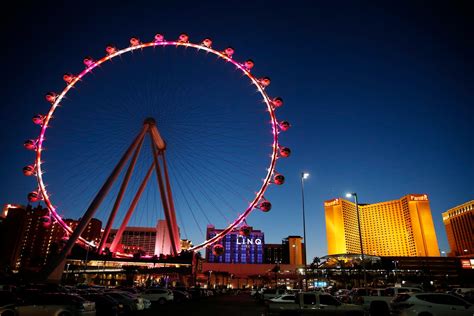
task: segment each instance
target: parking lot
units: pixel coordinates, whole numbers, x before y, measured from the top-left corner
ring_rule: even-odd
[[[208,297],[197,300],[193,300],[182,304],[168,304],[161,306],[153,306],[152,309],[142,311],[136,314],[139,315],[171,315],[175,316],[182,315],[207,315],[205,316],[214,315],[237,316],[237,315],[254,316],[261,316],[264,310],[264,305],[256,301],[247,294],[241,294],[239,295],[227,295]]]

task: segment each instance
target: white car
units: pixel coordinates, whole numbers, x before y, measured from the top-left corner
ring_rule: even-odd
[[[474,315],[474,306],[461,298],[454,295],[442,293],[404,293],[399,295],[391,302],[392,310],[400,315],[405,316],[469,316]]]
[[[95,303],[86,300],[79,296],[59,293],[46,294],[40,293],[42,294],[25,297],[25,302],[16,306],[16,311],[19,316],[60,316],[64,315],[87,316],[96,316]]]
[[[269,300],[278,296],[280,296],[284,294],[286,294],[286,290],[282,289],[264,289],[261,295],[261,299],[265,300]]]
[[[295,303],[296,296],[293,294],[285,294],[273,298],[268,301],[270,301],[274,303]]]
[[[172,302],[174,298],[174,295],[172,291],[168,289],[160,288],[151,288],[146,290],[140,295],[144,298],[149,300],[153,303],[157,303],[161,305],[162,305],[168,302]]]

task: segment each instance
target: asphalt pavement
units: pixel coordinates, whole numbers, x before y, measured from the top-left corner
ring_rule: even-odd
[[[264,305],[258,302],[247,293],[237,295],[222,295],[202,298],[185,302],[168,304],[161,306],[154,306],[150,309],[139,312],[136,316],[155,315],[169,315],[176,316],[187,315],[198,316],[202,315],[209,316],[215,315],[234,316],[261,316],[264,310]]]

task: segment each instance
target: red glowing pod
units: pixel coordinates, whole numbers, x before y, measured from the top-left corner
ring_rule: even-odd
[[[39,195],[37,191],[33,191],[29,193],[27,197],[28,197],[28,201],[32,203],[39,201],[40,199]]]
[[[283,131],[287,131],[291,126],[289,122],[287,121],[280,121],[279,124],[280,129]]]
[[[63,80],[67,83],[69,84],[74,80],[75,76],[70,73],[67,73],[63,75]]]
[[[45,98],[48,102],[53,103],[54,103],[57,97],[57,94],[53,92],[48,92],[45,96]]]
[[[247,237],[250,235],[251,231],[251,227],[246,225],[243,225],[245,226],[240,227],[239,231],[239,235]]]
[[[249,59],[246,62],[245,60],[244,67],[249,71],[254,67],[254,63],[253,60]]]
[[[224,50],[224,54],[228,56],[230,58],[232,58],[233,53],[234,55],[234,49],[232,47],[228,47]]]
[[[83,60],[84,65],[88,67],[92,66],[94,63],[94,62],[93,58],[88,56],[87,58],[86,56]]]
[[[263,202],[259,205],[259,209],[263,211],[263,212],[267,212],[271,210],[272,206],[272,205],[269,201],[265,201]]]
[[[113,54],[117,52],[117,50],[115,46],[111,44],[110,44],[106,46],[106,51],[107,55],[109,55]]]
[[[40,221],[42,225],[44,228],[48,228],[51,224],[51,220],[50,216],[46,215],[40,218]]]
[[[35,175],[35,169],[33,165],[30,165],[23,167],[23,174],[26,176],[31,176]]]
[[[202,41],[202,45],[209,48],[212,46],[212,40],[210,38],[206,38]]]
[[[35,140],[33,140],[29,139],[31,140],[26,140],[24,143],[24,147],[29,150],[36,150],[37,146],[36,145],[37,141]]]
[[[189,42],[189,36],[185,33],[183,33],[179,35],[178,42],[186,43]]]
[[[274,177],[274,183],[278,185],[282,185],[285,181],[285,177],[284,176],[280,174],[276,174]]]
[[[38,114],[34,116],[33,116],[32,120],[34,124],[38,125],[42,125],[44,121],[44,115]]]
[[[290,148],[286,147],[281,147],[279,151],[281,157],[285,157],[285,158],[290,156],[291,154],[291,152]]]
[[[164,36],[161,34],[157,33],[154,37],[155,42],[160,42],[164,41]]]
[[[269,77],[264,77],[260,79],[259,80],[260,84],[264,87],[268,87],[270,85],[271,81]]]
[[[130,45],[132,46],[136,46],[140,45],[140,40],[136,37],[132,37],[130,40]]]
[[[223,255],[224,251],[224,247],[220,244],[217,244],[213,246],[212,251],[215,256],[219,256]]]
[[[281,107],[283,104],[283,99],[281,97],[277,97],[273,99],[272,102],[272,103],[275,108]]]

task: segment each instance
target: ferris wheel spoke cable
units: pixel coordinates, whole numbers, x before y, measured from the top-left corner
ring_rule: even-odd
[[[248,159],[242,159],[241,157],[233,159],[228,158],[229,155],[225,156],[221,154],[226,153],[220,150],[216,150],[216,147],[220,149],[218,145],[214,144],[201,143],[200,145],[204,148],[209,148],[209,150],[198,151],[200,152],[196,154],[196,150],[188,145],[188,142],[180,140],[178,142],[178,138],[174,138],[176,147],[180,146],[187,148],[186,156],[194,159],[204,157],[206,161],[211,161],[213,160],[220,161],[224,158],[226,163],[234,164],[238,164],[239,168],[236,169],[246,175],[253,176],[253,173],[243,171],[242,165],[247,164],[248,167],[254,167],[254,163]],[[234,154],[236,152],[228,152],[232,158]]]
[[[217,197],[218,201],[222,202],[227,205],[230,209],[233,209],[233,206],[228,203],[226,198],[225,200],[222,195],[219,193],[217,191],[212,184],[212,180],[207,182],[202,185],[206,185],[204,187],[208,188],[213,194]],[[209,177],[209,175],[205,173],[202,173],[196,176],[196,178],[205,180],[205,178]],[[175,169],[173,168],[172,170],[174,171]]]
[[[206,238],[196,217],[189,201],[186,194],[184,194],[184,191],[181,185],[181,182],[177,180],[174,182],[177,183],[179,189],[181,193],[181,196],[185,201],[189,211],[190,212],[193,219],[203,238]],[[173,169],[170,169],[170,171],[172,175],[173,178],[177,179],[177,177],[174,173]]]
[[[227,202],[227,199],[224,198],[222,194],[218,193],[218,191],[214,189],[215,188],[211,185],[212,181],[206,181],[205,183],[201,183],[201,184],[197,186],[200,190],[203,187],[210,188],[212,192],[216,195],[218,201],[223,201]],[[187,174],[193,174],[193,173],[190,169],[198,171],[202,169],[189,165],[186,160],[180,159],[175,159],[176,162],[181,164],[186,171]],[[212,178],[208,173],[204,172],[201,172],[195,176],[189,177],[192,179],[201,179]],[[190,168],[183,166],[183,161],[185,161],[189,167]],[[234,190],[230,189],[229,190],[230,193],[234,193]],[[220,208],[216,208],[219,212],[220,212]],[[224,186],[225,182],[221,184]],[[226,218],[225,216],[222,217]],[[233,208],[232,206],[231,209]]]
[[[202,169],[206,171],[206,173],[203,173],[204,176],[213,174],[216,178],[216,180],[221,182],[221,185],[228,185],[227,181],[224,181],[221,179],[224,178],[229,179],[228,181],[233,181],[233,183],[237,183],[233,180],[230,180],[234,178],[234,175],[230,173],[223,168],[214,168],[216,167],[210,168],[208,163],[202,163],[198,160],[199,156],[195,154],[188,154],[187,157],[192,159],[184,159],[179,155],[179,161],[185,161],[192,160],[195,165],[191,165],[189,166],[195,170],[200,170]],[[236,171],[242,169],[238,168],[233,172],[238,172],[244,175],[246,174],[241,171]],[[210,160],[206,160],[206,162],[212,161],[214,157],[206,157]],[[230,189],[229,192],[234,193],[234,190]],[[222,158],[218,158],[217,161],[221,161]],[[253,190],[247,187],[248,190],[252,191]],[[248,174],[251,175],[253,174]]]
[[[206,179],[208,179],[210,183],[214,181],[217,184],[222,188],[227,191],[227,193],[238,198],[238,199],[242,199],[242,196],[237,190],[238,187],[234,186],[230,186],[228,182],[224,180],[222,180],[222,175],[218,174],[213,170],[206,167],[198,166],[200,167],[192,166],[192,168],[196,170],[200,170],[200,168],[205,169],[201,174],[201,178]],[[219,195],[220,198],[222,198],[222,195]]]
[[[185,179],[179,174],[178,173],[178,177],[180,177],[184,186],[187,190],[187,191],[193,200],[198,209],[201,211],[202,216],[206,219],[207,223],[211,223],[211,222],[206,213],[202,207],[199,201],[194,194],[193,190],[190,189],[188,184],[189,179]],[[181,164],[181,162],[177,160],[177,164]]]
[[[86,167],[91,165],[91,161],[98,161],[97,158],[100,158],[106,162],[105,166],[109,166],[113,164],[116,158],[111,156],[105,159],[97,154],[97,157],[93,156],[90,156],[85,159],[77,159],[77,163],[73,165],[68,167],[69,172],[67,177],[62,177],[63,181],[59,182],[58,184],[69,189],[67,192],[71,194],[70,198],[73,199],[76,190],[83,187],[82,193],[94,186],[94,184],[99,184],[102,180],[98,177],[92,177],[89,175],[98,175],[103,168],[103,164],[98,164],[91,168]],[[87,186],[83,185],[88,182]],[[48,163],[45,163],[47,168]],[[68,196],[67,194],[64,196]]]
[[[202,178],[200,174],[196,174],[189,177],[188,176],[189,181],[191,181],[199,191],[218,212],[226,221],[227,222],[229,222],[229,220],[225,215],[209,196],[206,191],[202,190],[207,184],[202,182]],[[185,173],[190,174],[190,169],[183,165],[187,172]],[[199,181],[201,183],[196,183]]]

